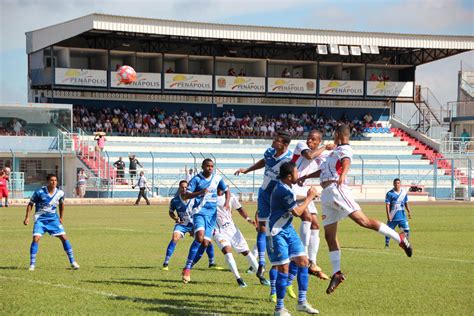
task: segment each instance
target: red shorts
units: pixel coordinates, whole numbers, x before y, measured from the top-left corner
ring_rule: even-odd
[[[8,188],[6,187],[0,187],[0,198],[4,197],[8,197]]]

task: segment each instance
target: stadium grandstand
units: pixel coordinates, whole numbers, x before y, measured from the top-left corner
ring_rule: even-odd
[[[262,178],[260,171],[239,177],[233,175],[234,170],[259,160],[275,132],[280,129],[288,130],[295,140],[303,140],[311,129],[320,129],[328,143],[337,124],[345,123],[351,125],[355,155],[349,179],[357,199],[380,200],[391,186],[394,178],[400,178],[409,187],[414,199],[470,199],[472,194],[473,120],[473,71],[460,71],[458,101],[441,105],[429,89],[416,84],[416,70],[418,66],[474,49],[474,37],[468,36],[425,35],[336,31],[185,22],[98,14],[91,14],[66,22],[26,33],[28,64],[28,105],[1,105],[2,137],[10,140],[0,142],[0,166],[11,163],[15,181],[10,184],[18,199],[29,196],[45,174],[52,170],[60,176],[59,182],[68,197],[75,194],[78,170],[85,169],[88,178],[86,198],[135,198],[128,168],[130,156],[137,158],[151,184],[153,197],[167,197],[175,193],[178,183],[190,169],[199,169],[201,160],[206,156],[214,159],[217,169],[243,199],[254,199]],[[120,84],[115,72],[121,65],[129,65],[137,71],[137,81],[129,85]],[[121,156],[126,165],[123,175],[113,165]],[[105,144],[98,148],[97,133],[105,134]],[[41,109],[44,115],[36,115],[36,109]]]

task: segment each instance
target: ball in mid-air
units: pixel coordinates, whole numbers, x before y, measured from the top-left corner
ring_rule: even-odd
[[[130,84],[137,80],[137,75],[135,71],[132,67],[124,65],[125,66],[121,66],[117,71],[117,76],[119,80],[120,83],[125,84]]]

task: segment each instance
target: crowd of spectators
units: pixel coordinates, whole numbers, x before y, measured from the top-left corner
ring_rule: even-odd
[[[282,113],[278,116],[247,113],[241,117],[237,117],[232,110],[222,112],[219,116],[213,117],[209,114],[204,116],[199,110],[191,113],[183,109],[177,112],[169,113],[162,109],[157,107],[148,112],[139,109],[129,110],[125,108],[114,108],[88,109],[83,106],[74,106],[73,124],[75,128],[80,128],[90,133],[103,132],[109,135],[146,136],[150,135],[198,137],[213,136],[217,137],[268,138],[273,137],[276,130],[286,130],[296,137],[301,137],[304,133],[314,129],[322,131],[325,137],[330,137],[337,126],[341,124],[349,124],[352,128],[353,138],[361,137],[364,128],[375,126],[372,116],[368,113],[361,119],[356,118],[350,119],[344,114],[339,119],[313,114],[306,112],[300,115],[289,112]]]

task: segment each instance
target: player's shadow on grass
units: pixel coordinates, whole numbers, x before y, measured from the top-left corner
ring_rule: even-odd
[[[178,315],[204,315],[227,314],[231,314],[232,309],[227,306],[223,305],[225,308],[216,307],[215,304],[220,304],[221,300],[212,302],[204,299],[200,301],[193,301],[178,299],[160,299],[156,298],[152,299],[135,297],[120,296],[111,299],[115,300],[128,301],[144,304],[155,305],[152,307],[143,308],[147,311],[155,312]],[[258,315],[254,312],[245,312],[241,310],[235,312],[235,314],[244,315]],[[202,294],[203,299],[209,296]],[[176,296],[176,293],[172,294]]]
[[[144,270],[149,269],[155,269],[158,267],[154,266],[95,266],[95,268],[104,269],[140,269]]]
[[[26,268],[25,267],[11,266],[0,266],[0,270],[26,270]]]
[[[175,289],[176,287],[158,284],[147,283],[143,282],[135,281],[113,280],[105,280],[101,281],[93,280],[88,280],[84,282],[96,284],[117,285],[115,284],[128,285],[144,287],[157,287],[161,288],[166,287],[166,288]]]
[[[137,281],[142,281],[157,282],[168,283],[179,284],[183,284],[182,280],[180,279],[158,279],[160,278],[153,279],[133,278],[121,278],[116,280],[121,280],[130,281],[128,280]],[[209,281],[205,280],[207,281],[197,281],[190,284],[222,284],[226,282],[219,282]]]
[[[201,293],[191,292],[185,292],[180,290],[179,294],[188,297],[194,296],[198,297],[202,297],[203,295],[207,298],[215,298],[219,300],[222,299],[231,299],[242,300],[247,302],[251,304],[255,303],[255,300],[251,300],[247,297],[234,296],[230,295],[224,295],[212,294],[206,293],[205,295]],[[176,292],[163,292],[163,294],[170,295],[176,295]]]

